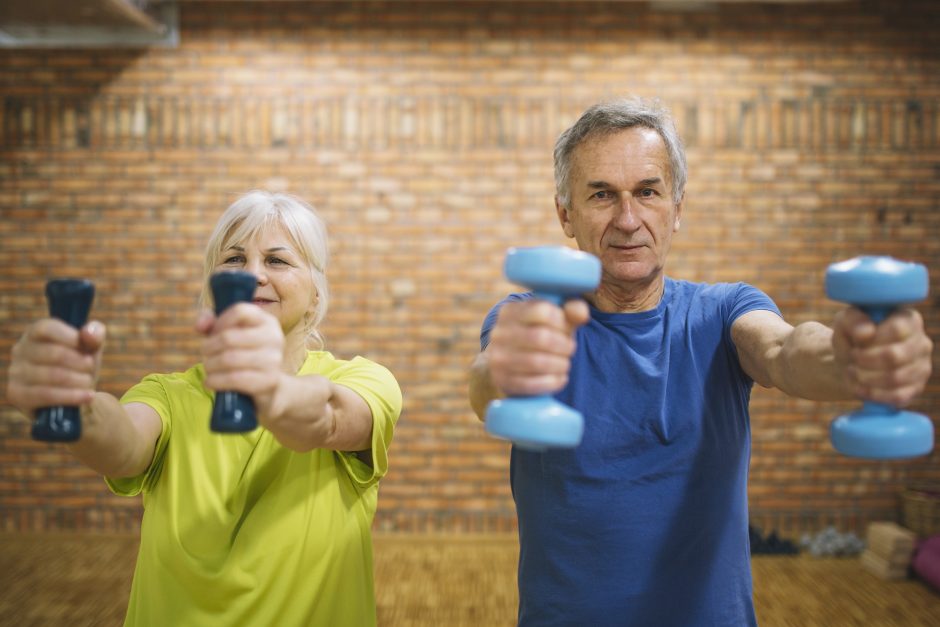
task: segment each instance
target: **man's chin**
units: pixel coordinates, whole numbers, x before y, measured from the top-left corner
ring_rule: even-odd
[[[603,264],[604,273],[616,281],[645,283],[651,280],[657,273],[653,265],[643,260],[621,260],[611,261]]]

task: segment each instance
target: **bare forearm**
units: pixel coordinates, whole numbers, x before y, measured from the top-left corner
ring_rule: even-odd
[[[492,382],[490,375],[487,355],[484,351],[476,357],[470,368],[468,391],[470,405],[480,420],[484,420],[487,407],[490,401],[504,397]]]
[[[68,446],[72,454],[80,461],[91,469],[105,476],[121,478],[135,476],[146,470],[152,458],[153,452],[153,441],[144,437],[137,428],[125,409],[115,397],[107,393],[97,392],[90,404],[82,407],[82,435],[78,441]]]
[[[833,350],[831,329],[817,322],[807,322],[794,327],[792,332],[786,337],[771,368],[772,384],[789,395],[811,400],[826,401],[851,400],[853,396],[845,384],[842,365],[838,364]]]
[[[368,404],[352,390],[335,384],[324,376],[312,375],[300,377],[285,375],[272,404],[271,415],[262,418],[263,423],[283,445],[297,451],[306,451],[318,448],[342,451],[361,451],[371,448],[372,416]]]

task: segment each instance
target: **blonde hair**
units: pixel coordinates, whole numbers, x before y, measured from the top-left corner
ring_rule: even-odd
[[[203,306],[210,306],[212,301],[209,278],[219,264],[223,252],[232,246],[251,239],[271,225],[279,225],[283,227],[298,250],[311,275],[317,300],[314,314],[306,323],[306,338],[321,349],[325,343],[318,329],[327,311],[329,298],[326,271],[329,253],[326,225],[313,207],[299,198],[285,193],[274,193],[261,190],[253,190],[241,196],[225,210],[219,219],[208,241],[205,258],[202,295],[200,301]]]

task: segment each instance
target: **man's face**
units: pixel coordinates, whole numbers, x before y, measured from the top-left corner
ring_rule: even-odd
[[[605,282],[624,285],[649,283],[661,275],[674,232],[679,229],[681,205],[672,198],[672,184],[665,145],[657,131],[642,127],[633,127],[607,135],[588,138],[573,151],[569,185],[571,206],[563,208],[556,199],[558,217],[567,236],[575,239],[580,249],[598,256],[602,263]]]

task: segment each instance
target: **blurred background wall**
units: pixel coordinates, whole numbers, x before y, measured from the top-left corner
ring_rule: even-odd
[[[10,348],[29,321],[45,314],[44,282],[53,276],[85,276],[98,284],[93,315],[109,326],[100,388],[118,395],[148,372],[182,370],[198,359],[199,339],[193,331],[204,243],[217,216],[239,193],[256,187],[293,192],[316,204],[328,223],[333,243],[332,302],[325,329],[329,349],[339,357],[366,356],[390,367],[404,388],[405,406],[391,452],[391,471],[382,484],[376,529],[411,532],[511,531],[516,524],[508,483],[508,444],[488,438],[466,402],[466,369],[477,350],[480,322],[494,302],[512,288],[501,276],[502,257],[508,246],[565,243],[554,215],[551,151],[555,139],[590,103],[630,94],[659,98],[673,110],[687,145],[691,173],[682,225],[667,270],[674,277],[698,281],[747,281],[772,294],[789,321],[830,320],[837,308],[821,291],[826,264],[863,253],[888,254],[925,263],[932,269],[932,296],[920,307],[933,338],[940,338],[940,10],[933,0],[801,2],[229,2],[180,0],[178,45],[125,48],[0,48],[0,381],[5,385]],[[940,455],[903,462],[862,462],[838,456],[828,442],[828,421],[850,406],[792,400],[775,391],[755,389],[752,405],[751,512],[756,525],[795,533],[831,524],[858,531],[870,520],[899,519],[899,491],[909,484],[940,479]],[[31,441],[26,420],[5,404],[0,409],[0,530],[136,530],[140,500],[111,497],[103,483],[59,448]],[[940,418],[940,387],[935,376],[916,408]]]

